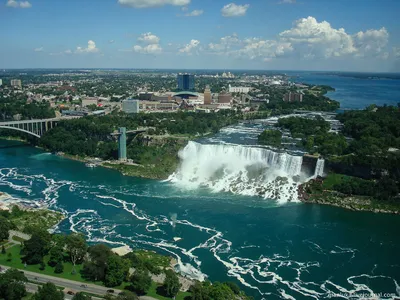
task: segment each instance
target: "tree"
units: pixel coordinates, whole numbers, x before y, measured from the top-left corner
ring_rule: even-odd
[[[81,262],[83,259],[86,253],[87,249],[87,245],[83,234],[79,233],[73,233],[66,237],[66,243],[68,254],[69,252],[70,259],[74,266],[75,268],[76,263]]]
[[[107,287],[114,287],[119,285],[123,282],[127,275],[129,270],[129,261],[123,259],[117,255],[116,256],[115,254],[108,257],[106,274],[104,282]]]
[[[43,261],[43,257],[47,254],[49,245],[47,240],[41,235],[36,233],[34,233],[29,240],[25,241],[23,244],[22,254],[23,254],[22,260],[28,264],[37,264],[42,262]]]
[[[46,266],[43,260],[42,260],[40,264],[40,265],[39,269],[43,271],[44,269],[45,271]]]
[[[4,254],[6,254],[6,251],[4,245],[2,245],[1,253]]]
[[[181,284],[179,281],[179,279],[175,272],[171,270],[166,270],[165,273],[166,276],[164,281],[163,285],[165,292],[168,297],[175,297],[179,291],[182,285]]]
[[[64,258],[63,246],[58,244],[56,244],[50,249],[49,254],[50,255],[48,263],[49,266],[54,267],[60,262],[62,262]]]
[[[238,285],[236,283],[232,282],[225,282],[224,284],[228,286],[234,293],[234,294],[239,295],[240,293],[240,289]]]
[[[88,295],[81,292],[77,292],[79,293],[76,293],[72,299],[73,300],[92,300],[92,297]]]
[[[9,235],[9,229],[10,231],[13,227],[12,223],[4,217],[2,216],[0,216],[0,240],[3,240],[8,239]]]
[[[19,300],[26,296],[27,293],[24,284],[20,282],[12,282],[8,285],[6,293],[4,297],[7,300]]]
[[[117,296],[116,300],[139,300],[139,298],[135,293],[128,291],[124,291],[122,292]]]
[[[62,291],[59,291],[53,283],[48,282],[42,286],[39,286],[38,291],[33,295],[31,299],[34,300],[62,300],[64,299],[64,295]]]
[[[140,295],[146,294],[150,287],[152,282],[151,278],[148,271],[146,270],[140,269],[136,269],[135,273],[132,275],[131,280],[133,290]]]
[[[12,254],[10,251],[7,255],[7,261],[10,261],[8,262],[12,261]]]
[[[59,274],[63,273],[64,269],[64,267],[61,261],[60,261],[56,264],[54,272],[58,274]]]
[[[14,269],[8,269],[4,274],[0,274],[0,298],[12,300],[19,300],[26,296],[26,291],[25,287],[24,282],[28,282],[26,276],[18,270]]]
[[[99,280],[104,281],[107,265],[108,257],[112,255],[111,249],[107,246],[103,244],[96,244],[96,245],[89,247],[88,251],[89,255],[89,260],[85,262],[83,268],[82,272],[85,278],[95,281]]]
[[[195,300],[211,300],[210,296],[209,298],[209,294],[208,287],[211,285],[207,282],[202,284],[201,282],[197,282],[189,288],[190,294],[191,292],[190,299]]]

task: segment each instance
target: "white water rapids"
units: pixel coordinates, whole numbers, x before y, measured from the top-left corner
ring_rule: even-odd
[[[202,144],[191,141],[180,153],[181,165],[177,171],[168,180],[186,189],[196,189],[200,187],[206,187],[215,192],[231,192],[236,194],[252,196],[257,195],[284,203],[290,201],[298,201],[297,192],[297,187],[303,177],[301,173],[302,161],[302,156],[296,156],[285,153],[279,153],[263,148],[240,146],[242,145],[218,145]]]

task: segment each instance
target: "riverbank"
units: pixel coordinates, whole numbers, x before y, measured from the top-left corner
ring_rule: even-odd
[[[41,202],[33,204],[33,203],[13,198],[12,196],[6,193],[0,192],[0,211],[3,211],[2,215],[9,219],[15,225],[16,229],[22,232],[26,232],[29,228],[36,227],[45,230],[51,230],[57,226],[62,221],[67,217],[64,214],[58,211],[52,210]]]
[[[400,215],[400,204],[396,204],[392,202],[388,202],[380,201],[368,196],[352,195],[348,195],[332,190],[324,189],[324,178],[319,178],[317,179],[313,179],[299,186],[298,189],[299,200],[305,203],[309,203],[327,205],[339,207],[355,211],[368,211],[376,213],[383,213]]]

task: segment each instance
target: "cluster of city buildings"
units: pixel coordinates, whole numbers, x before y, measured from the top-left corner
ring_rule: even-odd
[[[241,76],[234,80],[235,75],[229,72],[225,72],[221,75],[198,75],[204,77],[224,78],[227,86],[219,92],[213,92],[209,85],[205,86],[204,92],[196,92],[196,78],[194,74],[182,73],[176,74],[176,91],[168,91],[165,87],[157,91],[151,91],[151,85],[145,80],[141,82],[141,86],[137,87],[124,95],[109,94],[97,96],[92,91],[90,96],[86,95],[79,86],[87,86],[86,91],[94,85],[103,91],[114,84],[110,82],[106,87],[98,77],[90,78],[80,78],[76,80],[62,81],[55,77],[53,81],[35,84],[25,84],[23,89],[21,79],[10,79],[11,93],[26,93],[28,103],[34,101],[40,102],[45,101],[49,102],[51,107],[57,108],[65,115],[80,115],[109,113],[116,110],[128,113],[151,112],[172,112],[181,109],[192,111],[210,112],[225,109],[253,109],[260,104],[269,102],[269,95],[262,92],[255,87],[254,83],[263,84],[277,88],[289,89],[297,88],[297,92],[287,92],[283,97],[283,102],[303,102],[302,89],[307,88],[290,82],[283,76],[247,75]],[[42,88],[55,94],[44,93]],[[0,78],[0,87],[4,84]],[[77,89],[81,91],[77,95]],[[36,88],[40,90],[35,93]],[[114,90],[121,91],[121,89]]]

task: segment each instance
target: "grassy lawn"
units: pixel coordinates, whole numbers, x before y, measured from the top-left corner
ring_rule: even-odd
[[[162,267],[169,267],[171,258],[170,257],[158,254],[156,252],[143,250],[135,250],[134,252],[140,259],[144,261],[144,260],[148,261],[153,265],[159,266]]]
[[[56,277],[82,282],[88,282],[81,277],[80,271],[82,268],[81,264],[76,266],[76,274],[72,274],[72,270],[73,266],[70,262],[66,262],[62,265],[64,265],[64,272],[60,274],[54,273],[54,268],[47,265],[48,260],[48,256],[45,257],[44,261],[46,265],[45,270],[40,270],[40,265],[28,265],[25,267],[21,260],[20,255],[21,245],[16,245],[6,250],[6,254],[0,254],[0,264],[11,267],[20,269],[24,269],[28,271],[34,272]],[[8,253],[12,253],[12,261],[7,261],[8,257]]]
[[[326,190],[332,189],[333,186],[342,182],[344,180],[353,178],[351,176],[343,175],[342,174],[330,173],[326,178],[323,183],[323,189],[328,189]]]

